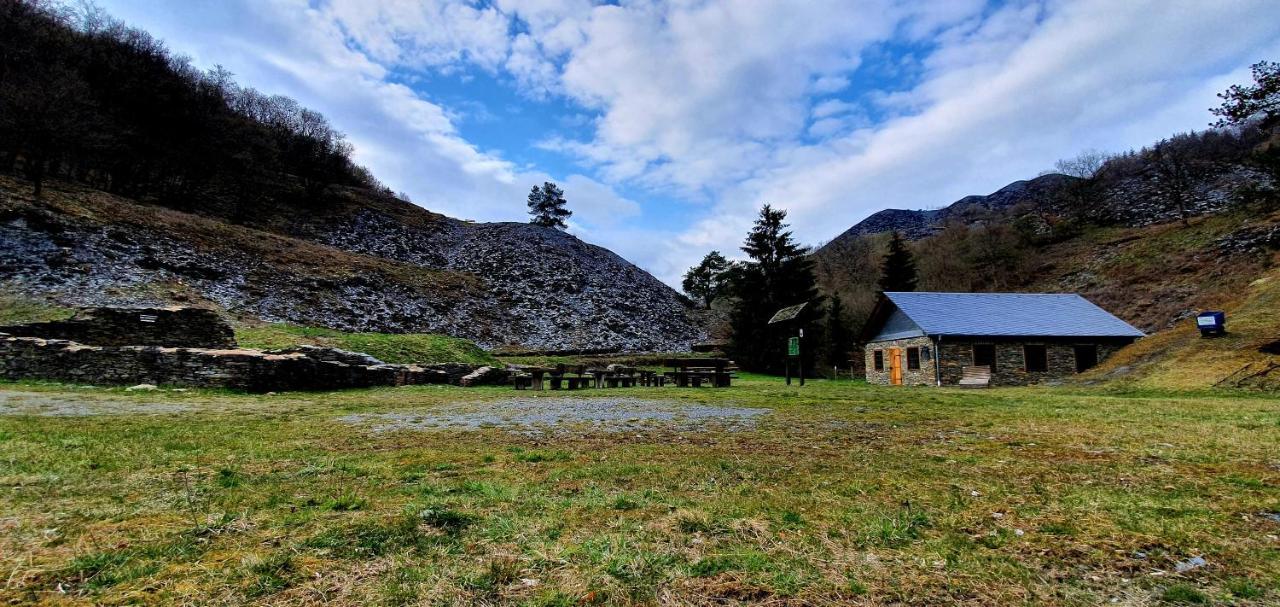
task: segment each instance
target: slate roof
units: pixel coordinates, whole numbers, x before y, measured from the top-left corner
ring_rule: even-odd
[[[929,335],[999,336],[1014,337],[1144,337],[1144,333],[1077,294],[968,293],[920,292],[886,292],[885,297]]]

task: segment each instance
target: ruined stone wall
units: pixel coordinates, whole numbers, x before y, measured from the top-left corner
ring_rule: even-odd
[[[390,385],[461,383],[462,378],[477,369],[476,365],[454,364],[425,366],[377,364],[350,364],[339,360],[353,353],[337,354],[321,349],[311,352],[269,352],[233,349],[174,348],[154,346],[92,346],[65,340],[0,335],[0,379],[41,379],[92,384],[121,385],[147,384],[234,389],[256,392],[297,390],[325,390]],[[491,375],[492,381],[505,381],[505,374]]]
[[[914,337],[901,339],[873,342],[864,347],[866,376],[868,383],[884,385],[890,385],[890,348],[901,349],[902,385],[932,385],[936,384],[935,367],[931,339],[927,337]],[[909,369],[906,349],[912,347],[920,348],[920,366],[918,370]],[[878,350],[882,351],[884,358],[883,371],[876,371],[874,364],[874,353]]]
[[[72,319],[67,320],[7,326],[0,326],[0,332],[16,336],[39,337],[68,340],[95,346],[149,346],[211,348],[230,348],[235,346],[233,330],[215,311],[205,309],[184,307],[155,307],[151,308],[88,308],[78,311]]]

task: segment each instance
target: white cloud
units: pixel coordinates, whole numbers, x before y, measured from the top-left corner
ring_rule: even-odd
[[[942,36],[942,45],[926,60],[926,79],[904,95],[919,111],[824,144],[774,155],[778,161],[722,194],[715,218],[705,220],[688,233],[689,248],[727,245],[741,238],[735,233],[724,234],[722,217],[748,216],[759,202],[770,201],[789,209],[796,232],[813,242],[828,239],[870,212],[884,207],[921,208],[945,204],[968,194],[990,192],[1012,180],[1032,176],[1056,159],[1090,147],[1115,150],[1146,143],[1173,131],[1205,126],[1217,90],[1243,76],[1242,66],[1262,56],[1274,56],[1280,19],[1262,19],[1261,15],[1277,16],[1272,4],[1237,2],[1203,11],[1184,4],[1167,11],[1152,3],[1077,2],[1058,5],[1046,14],[1024,7],[1008,7],[982,20],[956,26]]]
[[[466,62],[491,70],[496,69],[506,57],[509,46],[508,33],[509,18],[494,8],[484,8],[447,0],[326,0],[319,9],[326,20],[339,26],[357,47],[382,64],[434,68],[453,66]]]
[[[184,11],[207,11],[212,21],[159,34],[204,65],[221,62],[261,89],[288,94],[328,115],[356,143],[357,157],[385,181],[431,209],[480,220],[520,217],[529,184],[552,178],[537,167],[516,166],[499,151],[482,150],[459,134],[454,122],[464,116],[435,104],[391,77],[478,68],[511,82],[530,98],[568,101],[573,124],[590,126],[589,137],[527,142],[577,159],[583,170],[560,177],[575,210],[574,230],[637,261],[674,285],[680,273],[712,247],[733,254],[762,201],[788,208],[798,235],[807,242],[824,241],[876,209],[930,207],[1036,174],[1056,159],[1086,148],[1118,150],[1207,123],[1214,92],[1244,77],[1244,65],[1280,52],[1280,7],[1266,0],[1236,0],[1220,3],[1088,0],[1032,0],[987,7],[981,0],[818,0],[803,3],[750,0],[640,0],[596,6],[586,0],[495,0],[492,4],[442,0],[322,0],[314,9],[302,0],[242,1],[234,6],[191,5]],[[689,203],[660,221],[617,192],[624,187]],[[124,3],[126,16],[150,29],[171,6],[159,0],[107,0]]]

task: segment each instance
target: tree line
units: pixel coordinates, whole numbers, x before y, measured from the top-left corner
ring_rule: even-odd
[[[39,0],[0,0],[0,170],[26,175],[38,195],[49,178],[71,179],[103,190],[178,208],[228,207],[233,213],[252,213],[255,207],[283,197],[294,203],[317,204],[329,185],[384,189],[368,171],[351,161],[352,146],[324,117],[289,98],[239,86],[227,70],[198,71],[186,58],[173,55],[154,36],[89,9],[78,13]]]

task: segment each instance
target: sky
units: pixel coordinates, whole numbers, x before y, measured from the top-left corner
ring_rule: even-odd
[[[1174,133],[1207,128],[1218,91],[1248,80],[1249,64],[1280,58],[1280,3],[1273,0],[1062,0],[987,2],[976,0],[694,0],[598,2],[583,0],[99,0],[105,12],[154,34],[200,69],[223,65],[241,85],[291,97],[323,114],[353,142],[356,159],[388,186],[433,211],[476,221],[527,221],[526,196],[532,186],[551,179],[566,190],[573,234],[620,254],[675,287],[684,271],[715,248],[734,258],[761,204],[784,208],[799,241],[819,245],[881,208],[938,208],[969,194],[984,194],[1051,169],[1055,161],[1089,149],[1117,152],[1140,147]]]

